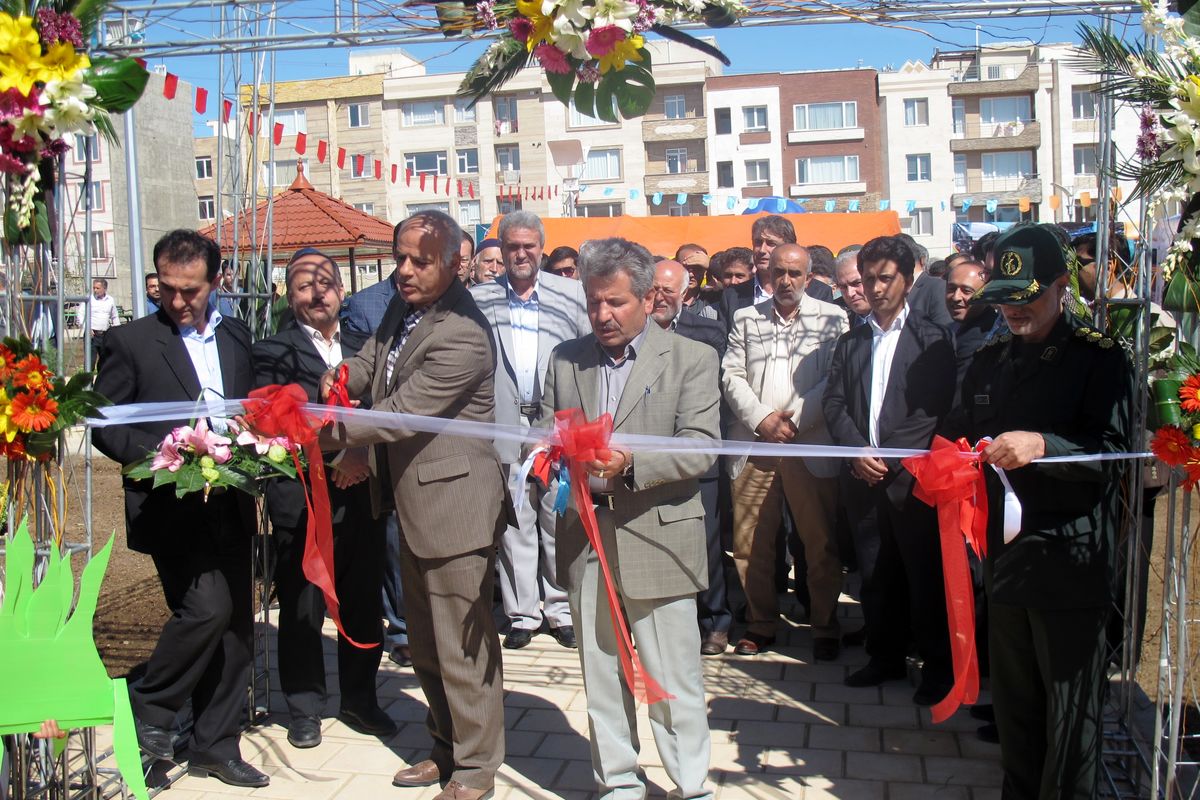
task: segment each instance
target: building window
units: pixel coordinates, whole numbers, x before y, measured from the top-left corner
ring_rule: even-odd
[[[1033,153],[1029,151],[1014,151],[1010,152],[984,153],[981,158],[982,176],[985,181],[1000,181],[1011,182],[1008,188],[1016,189],[1019,181],[1025,177],[1033,174]],[[991,190],[997,187],[986,187]]]
[[[668,148],[666,151],[666,160],[667,172],[671,174],[676,174],[688,172],[688,152],[686,148]]]
[[[374,215],[374,206],[373,202],[353,203],[354,208],[359,211],[369,215]]]
[[[599,118],[591,116],[577,109],[573,100],[571,101],[569,115],[569,127],[575,128],[582,127],[594,127],[614,125],[619,123],[609,123]]]
[[[731,109],[727,107],[714,109],[714,115],[715,133],[719,135],[732,133],[731,113]]]
[[[106,232],[100,231],[93,231],[91,234],[91,256],[93,260],[106,259],[109,257]]]
[[[933,213],[932,208],[918,208],[914,210],[912,218],[911,235],[916,236],[928,236],[933,234]]]
[[[373,177],[374,173],[373,155],[368,153],[348,154],[348,163],[351,179],[365,179]]]
[[[689,215],[690,209],[688,205],[679,205],[675,203],[671,203],[667,209],[667,216],[681,217]]]
[[[667,119],[682,119],[686,117],[686,101],[684,95],[669,95],[664,98],[664,112]]]
[[[1098,109],[1097,98],[1095,92],[1091,90],[1081,89],[1073,89],[1072,94],[1073,116],[1074,120],[1095,120],[1098,115]]]
[[[906,156],[907,166],[907,180],[910,182],[926,182],[931,180],[931,154],[920,154]]]
[[[770,183],[770,165],[769,160],[765,159],[759,160],[750,160],[745,162],[746,179],[746,183],[751,186],[760,185],[765,185]]]
[[[928,98],[909,98],[904,100],[904,125],[908,127],[917,126],[926,126],[929,124],[928,115]]]
[[[967,191],[967,173],[966,156],[963,154],[955,154],[954,159],[954,190],[957,192],[963,192]]]
[[[515,145],[505,145],[495,147],[497,170],[501,172],[509,172],[507,171],[519,172],[521,167],[519,146]]]
[[[370,123],[369,103],[357,103],[348,106],[348,126],[351,128],[361,128],[368,127]]]
[[[716,163],[717,175],[717,188],[734,188],[734,170],[732,161],[724,161]]]
[[[456,165],[458,174],[478,174],[479,170],[478,150],[476,148],[456,150]]]
[[[1074,174],[1077,176],[1094,176],[1098,174],[1097,161],[1097,147],[1094,143],[1084,145],[1075,145],[1073,149],[1074,153]]]
[[[100,155],[98,138],[96,135],[86,136],[79,134],[75,134],[74,156],[74,160],[80,164],[90,159],[93,163],[99,161]]]
[[[215,201],[213,196],[198,196],[198,215],[200,220],[205,221],[211,220],[215,218]]]
[[[95,211],[103,211],[105,207],[103,186],[101,182],[93,181],[87,184],[88,193],[91,209]]]
[[[987,98],[981,98],[980,103],[980,118],[982,124],[1002,124],[1028,121],[1032,118],[1031,111],[1031,98],[1027,95]]]
[[[444,111],[444,102],[440,99],[429,101],[416,101],[401,103],[402,121],[402,126],[406,127],[440,125],[444,124],[445,120]]]
[[[436,152],[410,153],[405,153],[405,169],[415,175],[421,174],[442,176],[447,175],[447,156],[445,151],[434,151]]]
[[[965,104],[964,100],[960,98],[952,99],[952,129],[954,134],[961,136],[965,134]]]
[[[449,214],[449,202],[427,202],[425,203],[411,203],[406,205],[407,215],[411,216],[417,213],[428,211],[439,211],[443,213]]]
[[[477,200],[460,200],[458,203],[458,223],[465,229],[470,229],[470,226],[481,224],[481,203]]]
[[[616,148],[600,149],[593,148],[587,153],[583,176],[583,180],[592,181],[619,180],[621,175],[620,150]]]
[[[476,107],[470,100],[462,98],[456,98],[454,102],[454,121],[457,123],[468,123],[476,121]]]
[[[855,155],[850,156],[826,156],[798,158],[796,162],[797,184],[820,184],[854,182],[859,181],[859,158]]]
[[[1022,221],[1022,215],[1017,205],[999,205],[993,213],[985,210],[984,221],[991,223],[1016,223]]]
[[[503,215],[522,209],[522,203],[521,198],[513,197],[497,198],[498,214]]]
[[[195,170],[197,179],[210,179],[213,177],[212,156],[200,156],[195,158]]]
[[[517,98],[513,96],[502,96],[494,98],[493,102],[495,123],[495,135],[506,135],[518,132],[518,119]]]
[[[595,203],[580,205],[577,209],[580,217],[614,217],[623,215],[623,203],[617,202],[610,203]]]
[[[743,108],[744,126],[743,130],[747,132],[759,132],[768,130],[768,115],[766,106],[748,106]]]
[[[274,123],[283,125],[282,135],[287,136],[294,136],[298,133],[307,133],[306,120],[306,113],[305,109],[292,109],[282,110],[276,109],[274,115]]]
[[[857,103],[852,101],[795,105],[793,109],[794,115],[794,130],[827,130],[857,127]]]
[[[296,178],[299,166],[307,166],[307,158],[298,158],[274,162],[273,185],[277,187],[290,185]],[[267,183],[267,176],[271,174],[269,170],[270,162],[264,162],[262,168],[263,182]]]

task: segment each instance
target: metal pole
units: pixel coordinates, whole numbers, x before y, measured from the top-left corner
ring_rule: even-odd
[[[140,203],[138,164],[135,124],[136,109],[132,107],[123,114],[123,122],[129,227],[129,236],[132,301],[135,308],[145,308],[141,210]]]

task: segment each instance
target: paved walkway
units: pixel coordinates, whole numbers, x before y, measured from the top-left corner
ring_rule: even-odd
[[[974,735],[978,724],[963,710],[942,725],[932,725],[928,712],[911,704],[912,686],[898,681],[879,688],[851,689],[841,684],[846,674],[866,662],[862,647],[846,650],[838,662],[813,664],[808,626],[787,622],[776,650],[751,659],[728,654],[704,660],[712,739],[711,783],[719,800],[782,798],[812,800],[829,797],[869,800],[999,800],[998,747],[979,742]],[[391,786],[391,776],[399,768],[427,757],[430,741],[424,726],[425,704],[413,672],[384,660],[380,676],[380,703],[401,726],[397,735],[384,742],[351,731],[332,717],[324,721],[322,746],[299,751],[286,744],[287,710],[279,693],[272,694],[272,718],[243,738],[243,756],[272,776],[271,786],[253,791],[225,786],[214,779],[181,778],[163,797],[170,800],[232,795],[310,800],[333,798],[387,798],[417,800],[433,797],[439,789],[401,789]],[[507,759],[497,779],[496,798],[586,798],[595,796],[589,757],[585,702],[576,654],[542,634],[526,649],[504,652]],[[643,707],[640,711],[643,763],[653,797],[663,797],[673,787],[662,769]],[[843,609],[850,629],[860,625],[858,605],[843,595]],[[331,626],[327,626],[326,666],[334,671]]]

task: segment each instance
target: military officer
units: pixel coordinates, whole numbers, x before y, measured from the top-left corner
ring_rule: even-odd
[[[1121,462],[1031,463],[1043,457],[1123,452],[1129,447],[1132,374],[1123,350],[1109,338],[1063,310],[1063,295],[1068,279],[1064,252],[1052,232],[1030,224],[1011,229],[996,242],[993,278],[975,294],[972,303],[998,304],[1010,330],[979,350],[964,379],[961,410],[948,423],[946,432],[976,440],[992,436],[982,455],[987,479],[989,515],[985,581],[989,603],[991,680],[1004,772],[1004,799],[1096,797],[1100,766],[1105,624],[1112,601],[1116,535],[1115,478]],[[1003,475],[1020,505],[1019,515],[1005,510]]]

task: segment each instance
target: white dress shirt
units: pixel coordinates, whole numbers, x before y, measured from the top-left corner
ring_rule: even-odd
[[[880,447],[878,426],[898,341],[910,310],[906,303],[891,324],[886,330],[880,327],[873,312],[867,320],[872,330],[872,356],[870,398],[869,440],[872,447]]]
[[[222,401],[225,397],[224,387],[216,336],[216,331],[223,319],[219,311],[214,306],[209,306],[209,319],[202,334],[193,326],[180,328],[180,336],[194,368],[201,388],[199,399],[203,401]],[[227,428],[226,417],[208,414],[213,431],[222,432]]]
[[[796,393],[794,379],[796,367],[794,361],[797,351],[793,338],[794,332],[798,327],[794,324],[799,313],[798,308],[790,319],[782,319],[777,308],[773,307],[771,317],[772,341],[767,355],[768,361],[763,381],[762,402],[776,411],[781,411],[789,405]]]
[[[753,278],[753,299],[755,305],[773,296],[773,292],[767,290],[760,282],[756,272]]]
[[[328,368],[336,367],[342,361],[342,351],[340,341],[340,321],[335,328],[330,341],[326,341],[324,337],[318,330],[304,323],[299,323],[301,329],[311,340]]]
[[[119,320],[116,303],[112,296],[107,294],[102,298],[90,297],[86,303],[80,305],[86,305],[90,330],[94,333],[101,333],[119,324]]]
[[[528,299],[522,300],[509,284],[506,288],[510,317],[513,360],[517,389],[522,403],[528,404],[534,402],[537,384],[539,319],[540,311],[538,281],[535,276],[534,287]]]

